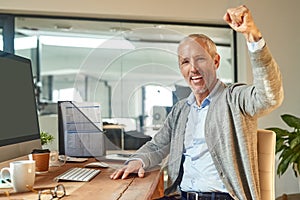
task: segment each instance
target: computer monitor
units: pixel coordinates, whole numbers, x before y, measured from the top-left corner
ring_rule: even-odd
[[[1,94],[0,101],[0,161],[8,160],[28,154],[35,148],[41,148],[40,136],[36,102],[34,88],[31,64],[30,60],[22,57],[0,51],[0,90]]]

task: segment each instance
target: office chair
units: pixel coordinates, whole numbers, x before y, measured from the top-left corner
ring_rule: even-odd
[[[275,132],[268,130],[263,130],[261,129],[257,131],[258,137],[258,158],[259,174],[260,184],[261,200],[271,200],[275,199],[275,154],[276,136]]]
[[[144,134],[145,133],[134,131],[129,131],[124,133],[124,150],[136,150],[138,149],[144,144],[152,139],[152,137]]]

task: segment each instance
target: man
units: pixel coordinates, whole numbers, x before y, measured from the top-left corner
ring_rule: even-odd
[[[225,199],[256,200],[260,199],[257,153],[257,118],[272,111],[282,103],[283,95],[281,76],[279,69],[270,52],[259,30],[255,24],[249,9],[245,6],[240,6],[236,8],[228,9],[224,19],[234,30],[243,34],[248,45],[254,80],[252,85],[238,84],[227,86],[217,79],[216,72],[220,63],[220,57],[213,42],[206,35],[194,34],[182,40],[178,48],[179,65],[182,74],[192,90],[191,95],[186,99],[179,102],[174,106],[165,123],[152,140],[139,149],[123,168],[117,170],[111,175],[111,179],[125,178],[131,173],[138,173],[138,177],[143,177],[146,169],[158,164],[168,155],[168,172],[169,184],[165,192],[167,196],[173,193],[179,193],[182,199]]]

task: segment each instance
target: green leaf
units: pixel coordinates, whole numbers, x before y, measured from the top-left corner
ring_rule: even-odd
[[[292,139],[290,143],[290,147],[291,149],[295,148],[295,145],[296,147],[299,143],[300,145],[300,135],[297,136],[293,139]]]
[[[286,136],[288,133],[288,131],[280,128],[272,127],[271,128],[267,128],[267,130],[270,130],[276,133],[276,138],[278,136],[283,137],[281,136]]]
[[[40,133],[41,143],[43,145],[50,143],[54,140],[54,136],[53,136],[50,134],[46,132],[43,131]]]
[[[286,160],[288,158],[294,153],[292,149],[288,148],[286,150],[282,152],[279,158],[284,159],[282,160]]]
[[[298,160],[297,164],[297,168],[298,174],[296,172],[297,175],[300,174],[300,160]],[[297,176],[296,175],[296,177],[297,177]]]
[[[297,129],[300,129],[300,118],[297,117],[289,114],[283,114],[285,115],[281,115],[282,120],[290,127]]]
[[[289,162],[292,163],[296,162],[299,158],[300,156],[300,151],[299,151],[295,153],[294,153]]]
[[[288,138],[288,141],[287,141],[290,147],[292,141],[298,136],[294,134],[290,134]]]
[[[290,155],[285,159],[281,159],[278,165],[277,172],[278,175],[280,176],[285,173],[285,172],[290,164],[290,162],[289,162],[293,155],[292,154]]]
[[[294,173],[295,177],[298,177],[298,172],[296,171],[298,171],[297,167],[297,163],[293,163],[293,166],[292,166]]]
[[[288,148],[285,144],[285,139],[280,139],[276,141],[276,148],[275,152],[277,153],[287,148]]]

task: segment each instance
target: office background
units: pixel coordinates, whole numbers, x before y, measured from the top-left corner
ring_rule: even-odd
[[[62,2],[57,0],[49,1],[28,0],[24,1],[12,0],[8,1],[0,0],[0,12],[11,14],[31,14],[69,16],[120,19],[136,19],[175,22],[188,22],[203,23],[224,24],[222,18],[226,8],[236,6],[240,4],[245,4],[252,10],[256,23],[261,30],[273,54],[281,68],[284,83],[285,95],[285,99],[283,105],[275,111],[269,115],[260,119],[259,124],[260,129],[272,126],[285,126],[279,116],[284,113],[291,113],[300,116],[300,106],[299,104],[300,94],[297,88],[300,82],[299,77],[300,71],[298,58],[300,42],[300,23],[299,25],[300,14],[298,11],[300,4],[299,0],[277,1],[268,0],[262,1],[255,0],[243,1],[236,1],[232,0],[222,1],[214,0],[210,1],[196,0],[182,1],[172,0],[157,1],[159,0],[147,1],[130,0],[126,1],[101,0],[81,1],[66,0]],[[237,55],[238,66],[247,66],[247,68],[238,68],[238,82],[251,82],[251,78],[250,67],[245,44],[242,37],[238,34],[237,41],[238,57]],[[278,179],[276,175],[276,196],[285,192],[290,193],[299,192],[297,180],[290,171]]]

